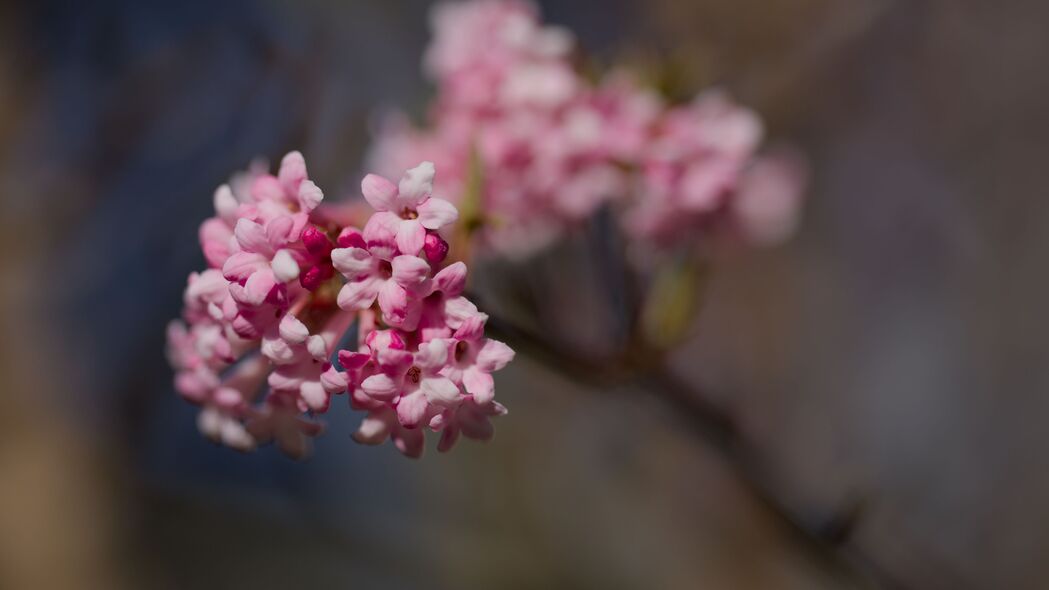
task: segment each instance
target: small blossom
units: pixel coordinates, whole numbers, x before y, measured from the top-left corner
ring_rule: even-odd
[[[365,198],[394,233],[397,247],[402,254],[415,255],[423,248],[427,229],[436,230],[456,220],[458,216],[455,206],[445,200],[432,196],[435,171],[433,163],[425,162],[405,172],[398,186],[380,176],[372,174],[367,175],[362,182],[362,191]]]

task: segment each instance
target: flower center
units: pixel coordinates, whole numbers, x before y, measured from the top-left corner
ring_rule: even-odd
[[[402,212],[400,216],[404,219],[408,219],[410,220],[418,218],[418,214],[415,210],[405,207]]]
[[[410,382],[414,384],[418,384],[420,380],[421,376],[421,369],[418,367],[413,365],[407,372],[406,377]]]
[[[460,340],[455,347],[454,353],[454,357],[457,362],[461,362],[465,356],[467,352],[468,348],[467,342]]]

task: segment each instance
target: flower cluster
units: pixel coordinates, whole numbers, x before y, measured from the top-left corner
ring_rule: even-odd
[[[764,132],[756,114],[733,103],[723,91],[702,93],[692,104],[673,106],[617,70],[595,86],[573,68],[574,39],[568,30],[541,24],[536,8],[520,0],[476,0],[438,5],[432,15],[434,39],[424,58],[425,71],[436,84],[437,94],[426,128],[415,128],[399,115],[383,121],[370,160],[375,169],[396,170],[421,159],[437,161],[442,170],[440,190],[454,201],[468,192],[471,173],[482,177],[481,212],[485,220],[480,236],[506,253],[530,252],[610,202],[623,212],[623,226],[632,237],[666,244],[694,238],[713,226],[733,228],[754,241],[773,241],[791,232],[803,178],[795,160],[772,160],[757,153]]]
[[[428,161],[406,172],[398,185],[371,174],[361,184],[366,201],[376,210],[362,230],[337,225],[318,210],[324,195],[308,177],[302,155],[293,151],[282,160],[277,176],[256,170],[215,191],[215,215],[200,226],[200,241],[209,269],[191,274],[184,296],[183,321],[173,321],[168,328],[168,356],[176,371],[175,388],[187,400],[202,407],[197,423],[203,435],[243,451],[273,440],[285,453],[298,458],[309,452],[311,438],[324,430],[313,417],[328,410],[333,395],[350,391],[351,405],[368,413],[354,439],[376,445],[390,437],[404,454],[415,457],[423,453],[423,426],[441,433],[438,449],[448,451],[460,435],[485,440],[493,436],[489,417],[505,414],[506,409],[495,401],[492,373],[504,367],[515,354],[505,344],[484,337],[485,316],[463,294],[467,269],[461,261],[443,267],[449,247],[437,231],[458,219],[454,205],[432,195],[435,167]],[[337,350],[349,329],[356,324],[358,345],[355,350]]]

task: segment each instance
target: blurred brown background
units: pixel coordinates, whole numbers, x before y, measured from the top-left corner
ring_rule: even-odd
[[[276,588],[280,587],[433,588],[1044,588],[1049,581],[1049,470],[1047,466],[1049,286],[1048,116],[1049,5],[1042,2],[861,1],[599,0],[542,3],[546,19],[575,29],[583,46],[603,60],[670,58],[685,90],[720,82],[768,117],[773,136],[800,144],[813,160],[814,181],[801,233],[775,250],[733,252],[721,262],[695,339],[674,358],[680,375],[698,382],[742,424],[778,501],[807,524],[853,513],[852,529],[832,551],[849,565],[844,571],[820,558],[757,499],[732,466],[659,399],[630,387],[596,391],[574,385],[525,357],[499,376],[499,396],[511,409],[494,442],[411,463],[389,448],[359,448],[346,437],[357,417],[339,403],[312,462],[292,463],[269,448],[249,457],[209,445],[194,432],[193,411],[174,396],[162,352],[164,323],[177,314],[185,274],[203,264],[194,239],[214,186],[253,157],[301,148],[327,195],[354,195],[370,115],[395,105],[418,110],[427,93],[417,65],[427,38],[425,2],[106,2],[23,2],[0,6],[0,321],[0,588]]]

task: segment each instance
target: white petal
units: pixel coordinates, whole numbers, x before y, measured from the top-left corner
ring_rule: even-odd
[[[308,328],[292,314],[288,313],[283,317],[279,325],[279,331],[281,338],[290,343],[295,344],[300,344],[304,342],[309,335]]]
[[[373,273],[377,265],[377,261],[367,250],[360,248],[339,248],[331,250],[331,257],[333,265],[339,272],[348,278],[353,279],[358,278],[359,276]]]
[[[361,388],[368,396],[381,401],[389,401],[395,398],[400,392],[400,388],[398,382],[394,380],[387,375],[380,373],[369,377],[362,382]]]
[[[369,204],[377,211],[392,211],[396,204],[395,201],[397,196],[398,190],[397,186],[384,177],[373,174],[368,174],[362,181],[361,185],[362,193]]]
[[[417,207],[420,223],[427,229],[435,230],[455,222],[458,218],[458,210],[453,204],[443,199],[431,197]]]
[[[418,220],[401,220],[396,235],[396,243],[402,254],[415,256],[421,250],[425,242],[425,230],[422,225]]]
[[[300,208],[303,212],[308,213],[314,210],[323,200],[323,193],[312,180],[304,180],[299,187],[298,198]]]
[[[420,389],[425,393],[428,400],[432,403],[445,406],[453,404],[461,398],[461,393],[459,389],[453,382],[446,378],[441,377],[423,378],[420,383]]]
[[[301,270],[289,251],[285,249],[280,249],[274,256],[271,262],[271,267],[277,280],[283,283],[287,283],[298,278],[300,271]]]
[[[435,168],[433,163],[426,161],[407,171],[399,182],[398,209],[403,207],[414,209],[427,197],[432,193]]]
[[[409,288],[417,286],[426,280],[430,271],[430,267],[428,263],[420,257],[407,255],[402,255],[395,258],[392,263],[392,277],[396,282],[404,287]]]

